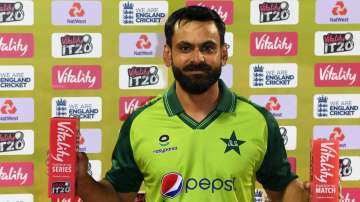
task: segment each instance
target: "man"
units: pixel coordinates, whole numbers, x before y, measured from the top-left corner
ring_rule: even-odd
[[[177,10],[168,19],[165,25],[166,44],[164,48],[163,57],[165,64],[172,67],[175,83],[164,95],[156,98],[139,110],[133,113],[123,124],[112,158],[112,167],[101,182],[95,182],[87,173],[87,157],[83,154],[79,155],[79,166],[77,180],[77,192],[84,201],[114,201],[128,202],[133,201],[143,181],[144,182],[147,201],[154,202],[170,201],[197,202],[201,201],[228,202],[253,202],[254,184],[256,179],[262,184],[272,201],[308,201],[307,191],[291,172],[277,122],[265,109],[249,102],[231,92],[219,78],[222,66],[226,64],[228,58],[226,45],[224,41],[225,25],[216,12],[204,7],[192,6]]]

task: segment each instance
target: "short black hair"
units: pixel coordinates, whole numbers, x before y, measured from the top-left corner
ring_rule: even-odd
[[[188,6],[179,9],[172,13],[168,18],[165,24],[165,28],[164,29],[166,40],[166,44],[170,47],[172,47],[172,38],[174,34],[174,28],[176,23],[180,23],[182,20],[191,21],[213,21],[215,24],[218,30],[220,37],[220,41],[221,45],[225,45],[225,41],[224,37],[226,28],[225,29],[225,24],[221,18],[216,11],[213,10],[206,7],[200,6]]]

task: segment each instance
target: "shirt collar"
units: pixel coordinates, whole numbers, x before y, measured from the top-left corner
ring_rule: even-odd
[[[236,98],[235,94],[228,89],[225,84],[221,79],[218,80],[220,91],[220,99],[215,109],[221,112],[234,112],[235,110],[236,102]],[[183,112],[184,112],[184,110],[180,103],[180,102],[177,97],[175,87],[175,81],[165,94],[164,97],[164,104],[167,112],[169,116],[172,116],[177,115]]]

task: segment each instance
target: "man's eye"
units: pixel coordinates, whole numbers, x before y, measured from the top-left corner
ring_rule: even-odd
[[[216,47],[211,45],[206,45],[208,46],[204,46],[202,49],[203,52],[210,53],[214,53],[216,51]]]
[[[183,52],[188,52],[192,49],[188,46],[180,46],[179,49]]]

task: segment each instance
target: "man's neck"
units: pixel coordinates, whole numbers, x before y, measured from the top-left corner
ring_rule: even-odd
[[[202,121],[210,112],[214,110],[219,101],[220,93],[218,82],[214,83],[208,90],[201,94],[191,94],[181,88],[181,87],[176,81],[176,94],[180,103],[184,109],[185,113],[198,122]]]

